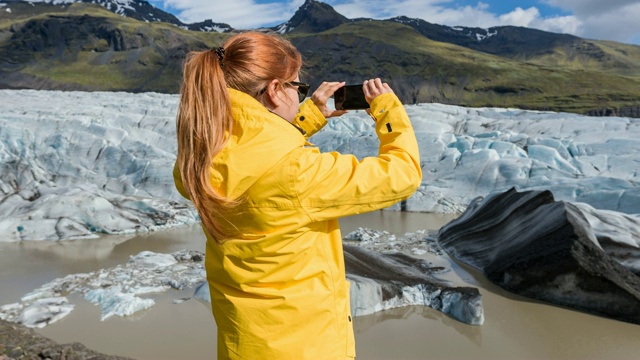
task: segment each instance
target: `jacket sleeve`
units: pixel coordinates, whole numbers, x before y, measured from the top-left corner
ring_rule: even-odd
[[[173,172],[174,183],[179,193],[185,198],[190,200],[190,199],[184,187],[177,161],[174,165]]]
[[[334,152],[320,153],[317,148],[304,148],[296,162],[297,166],[293,180],[300,206],[313,221],[327,220],[384,208],[409,197],[416,191],[422,180],[419,155],[419,150],[414,132],[408,116],[402,104],[394,94],[382,94],[371,103],[371,114],[376,120],[376,132],[380,141],[378,156],[365,158],[360,161],[353,155],[345,155]]]
[[[296,118],[291,122],[295,126],[303,130],[305,138],[307,139],[324,127],[327,123],[327,120],[310,98],[308,99],[300,105]]]

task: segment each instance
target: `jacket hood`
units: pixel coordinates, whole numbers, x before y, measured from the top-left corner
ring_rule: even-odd
[[[248,189],[267,171],[283,158],[287,154],[296,148],[303,146],[307,142],[302,134],[295,126],[279,116],[271,112],[255,99],[249,95],[234,89],[228,89],[231,98],[232,114],[234,122],[232,131],[226,144],[221,152],[215,156],[212,166],[211,177],[212,184],[224,196],[230,199],[237,199]]]

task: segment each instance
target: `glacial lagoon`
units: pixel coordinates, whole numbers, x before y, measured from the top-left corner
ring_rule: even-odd
[[[483,297],[485,321],[481,326],[467,325],[444,314],[424,306],[409,306],[357,317],[354,321],[358,359],[421,359],[428,358],[451,359],[629,359],[635,357],[639,349],[640,326],[613,320],[539,302],[508,293],[487,281],[478,272],[454,262],[445,254],[438,255],[428,252],[417,256],[450,269],[441,276],[457,285],[478,287]],[[215,324],[206,304],[192,298],[193,289],[184,289],[149,295],[155,300],[155,305],[130,317],[112,317],[100,322],[100,309],[77,294],[68,298],[76,307],[67,317],[36,331],[59,342],[80,342],[97,351],[142,359],[168,359],[175,358],[208,359],[215,353]],[[126,263],[130,257],[146,250],[162,253],[170,253],[183,249],[204,251],[204,239],[198,225],[137,236],[103,236],[99,239],[51,242],[0,243],[0,282],[3,288],[0,297],[0,304],[15,302],[22,296],[42,284],[68,274],[89,272]],[[454,215],[377,211],[340,220],[344,235],[361,227],[387,231],[398,236],[424,230],[431,234],[454,218]]]

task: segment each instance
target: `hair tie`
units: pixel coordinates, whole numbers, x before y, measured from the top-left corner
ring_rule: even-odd
[[[224,53],[225,51],[223,47],[219,47],[215,48],[211,51],[214,51],[218,57],[219,61],[221,66],[223,66],[223,59]]]

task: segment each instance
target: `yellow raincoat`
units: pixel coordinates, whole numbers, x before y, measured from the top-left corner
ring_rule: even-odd
[[[211,177],[214,187],[228,198],[235,199],[244,196],[244,201],[238,206],[225,211],[230,236],[221,246],[208,236],[205,263],[211,297],[212,309],[218,328],[218,359],[344,359],[356,356],[349,298],[349,285],[346,279],[341,235],[337,218],[384,208],[412,195],[421,182],[419,151],[412,127],[403,106],[394,94],[382,94],[371,103],[371,110],[376,120],[376,131],[380,139],[379,155],[359,161],[356,157],[335,152],[322,153],[305,140],[326,124],[326,120],[310,99],[303,103],[293,125],[269,111],[255,99],[244,93],[230,89],[235,124],[231,137],[223,150],[215,157]],[[174,176],[177,188],[186,197],[177,165]]]

